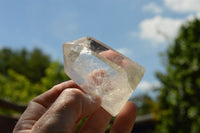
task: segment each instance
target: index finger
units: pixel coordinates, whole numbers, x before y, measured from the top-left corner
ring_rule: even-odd
[[[46,108],[47,108],[54,102],[64,89],[69,88],[76,88],[80,89],[80,87],[72,80],[70,80],[54,86],[53,88],[42,94],[33,99],[32,102],[34,102],[38,103],[42,105]]]
[[[71,81],[64,82],[60,84],[55,86],[51,89],[33,99],[29,104],[27,108],[20,118],[18,122],[15,127],[14,131],[21,130],[30,130],[32,127],[36,122],[48,109],[57,98],[62,92],[64,90],[67,88],[80,88],[75,82],[71,80]]]

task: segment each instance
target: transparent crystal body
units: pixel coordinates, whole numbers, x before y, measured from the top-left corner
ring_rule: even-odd
[[[94,93],[100,96],[102,100],[102,107],[113,116],[117,115],[128,100],[131,95],[142,78],[144,74],[145,70],[143,67],[121,54],[99,41],[91,37],[85,37],[80,39],[63,44],[64,66],[65,73],[73,80],[87,93]]]

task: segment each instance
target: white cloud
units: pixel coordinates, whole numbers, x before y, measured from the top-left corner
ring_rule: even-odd
[[[185,19],[188,21],[192,21],[196,18],[200,19],[200,12],[195,14],[190,15]]]
[[[174,11],[179,12],[183,12],[181,13],[186,12],[200,12],[200,6],[199,8],[200,4],[200,0],[164,0],[166,6]]]
[[[130,56],[132,53],[133,52],[126,48],[120,48],[116,50],[122,54],[127,55],[125,56]]]
[[[160,82],[157,81],[153,82],[145,81],[141,81],[138,86],[137,88],[139,88],[137,89],[143,92],[150,91],[153,89],[161,86]]]
[[[154,3],[153,2],[149,3],[149,4],[144,6],[143,9],[144,11],[148,11],[149,13],[149,11],[155,13],[155,14],[159,14],[162,13],[162,9],[157,5]]]
[[[158,91],[154,91],[154,89],[161,87],[161,83],[157,81],[151,82],[147,81],[143,80],[145,81],[141,81],[137,87],[137,88],[134,92],[131,97],[132,97],[132,98],[136,96],[136,97],[139,96],[146,94],[153,98],[154,99],[157,97],[158,93]]]
[[[179,28],[183,22],[183,20],[179,19],[175,19],[162,17],[160,16],[156,16],[156,17],[149,19],[147,19],[141,22],[140,25],[140,38],[146,40],[152,41],[155,45],[156,44],[162,43],[166,41],[166,39],[173,39],[176,35]]]

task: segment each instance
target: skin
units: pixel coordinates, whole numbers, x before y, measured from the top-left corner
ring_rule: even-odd
[[[110,121],[112,116],[108,113],[102,108],[100,107],[101,103],[101,98],[93,94],[85,94],[75,82],[71,80],[71,81],[64,82],[55,86],[51,89],[44,93],[38,96],[31,101],[25,111],[22,115],[15,127],[13,133],[72,133],[76,132],[77,127],[81,119],[87,116],[89,117],[80,130],[80,133],[104,133]],[[110,133],[130,133],[135,122],[137,109],[135,104],[129,101],[117,116],[111,129]]]

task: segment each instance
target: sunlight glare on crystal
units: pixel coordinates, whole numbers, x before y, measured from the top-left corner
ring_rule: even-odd
[[[102,100],[102,107],[113,116],[117,115],[123,107],[131,95],[142,78],[144,74],[145,70],[143,67],[116,51],[99,41],[91,37],[86,37],[63,44],[63,48],[64,62],[64,67],[65,73],[81,87],[85,93],[94,93],[100,96]]]

